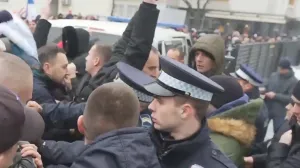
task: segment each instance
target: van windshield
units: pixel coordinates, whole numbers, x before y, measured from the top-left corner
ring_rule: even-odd
[[[99,39],[100,43],[104,45],[112,45],[116,42],[122,37],[117,35],[108,34],[97,32],[92,32],[91,35],[90,39]],[[62,28],[52,27],[50,30],[48,37],[48,43],[57,43],[62,40]]]

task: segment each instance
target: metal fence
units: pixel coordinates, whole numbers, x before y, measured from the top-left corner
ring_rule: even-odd
[[[263,43],[243,44],[236,46],[234,50],[230,53],[235,59],[232,61],[227,62],[227,66],[225,68],[225,73],[229,73],[234,71],[238,69],[241,64],[246,64],[253,68],[257,72],[266,80],[271,74],[277,70],[278,63],[283,57],[287,57],[291,61],[292,65],[299,65],[300,61],[300,41],[287,41],[289,42],[267,43]]]

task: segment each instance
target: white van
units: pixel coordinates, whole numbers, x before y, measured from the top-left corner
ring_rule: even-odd
[[[113,22],[107,21],[102,21],[80,20],[65,19],[61,20],[52,20],[48,21],[52,24],[52,28],[50,30],[48,38],[48,42],[57,42],[61,40],[62,28],[66,26],[72,26],[76,28],[82,28],[90,32],[92,38],[97,38],[104,44],[111,45],[115,43],[122,35],[126,28],[128,23]],[[172,48],[178,48],[184,53],[185,57],[185,61],[187,64],[188,53],[192,44],[191,40],[190,35],[182,32],[178,32],[172,29],[157,27],[155,33],[154,41],[153,42],[153,46],[159,50],[162,55],[166,55],[167,51]]]

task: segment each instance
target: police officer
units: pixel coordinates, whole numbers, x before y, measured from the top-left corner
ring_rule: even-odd
[[[167,168],[219,168],[234,168],[236,167],[218,148],[210,139],[205,114],[214,93],[222,92],[223,88],[206,77],[192,69],[182,64],[167,57],[161,57],[160,61],[162,69],[162,71],[158,79],[144,85],[145,89],[156,97],[149,106],[149,107],[152,112],[153,130],[151,130],[151,138],[157,149],[157,154],[160,160],[162,167]]]
[[[139,126],[142,127],[147,128],[151,128],[152,125],[151,114],[150,110],[148,109],[148,105],[152,102],[153,98],[152,94],[147,91],[142,85],[145,81],[147,83],[153,81],[153,79],[149,76],[143,72],[123,62],[118,62],[120,63],[117,63],[118,72],[117,78],[113,81],[116,82],[122,82],[128,85],[133,89],[137,96],[139,100],[140,104],[140,109]]]
[[[250,67],[244,64],[241,64],[239,69],[235,72],[234,73],[230,73],[230,75],[238,79],[238,81],[242,87],[243,91],[251,98],[249,99],[255,99],[259,97],[259,92],[258,87],[263,85],[263,80],[261,76],[257,73]]]
[[[242,88],[244,93],[248,95],[251,99],[256,99],[260,97],[258,87],[263,85],[263,80],[261,76],[257,73],[250,67],[244,64],[242,64],[239,69],[235,72],[230,74],[232,76],[237,78]],[[260,110],[259,114],[256,121],[255,125],[257,129],[256,137],[254,142],[257,143],[263,142],[266,134],[269,121],[269,118],[267,106],[264,104]]]

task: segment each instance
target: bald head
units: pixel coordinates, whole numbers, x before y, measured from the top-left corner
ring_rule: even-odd
[[[85,129],[84,133],[87,140],[92,141],[101,134],[118,129],[129,127],[133,127],[137,126],[138,122],[139,114],[139,101],[136,95],[132,89],[128,85],[121,83],[115,82],[111,83],[105,84],[95,89],[89,97],[85,109],[83,117],[83,122]]]
[[[175,48],[168,50],[167,55],[167,56],[179,62],[184,63],[184,56],[181,51],[177,48]]]
[[[29,66],[23,60],[16,56],[8,53],[2,52],[0,52],[0,84],[6,87],[12,91],[19,96],[22,102],[25,103],[32,98],[33,84],[33,75],[31,70]]]

